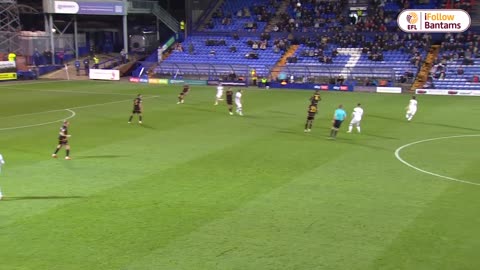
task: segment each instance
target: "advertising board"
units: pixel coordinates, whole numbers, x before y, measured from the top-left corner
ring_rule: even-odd
[[[89,74],[89,78],[93,80],[120,80],[120,74],[119,70],[103,69],[90,69]]]
[[[458,96],[480,96],[480,90],[464,90],[444,89],[416,89],[416,94],[433,95],[439,95]]]
[[[11,61],[0,61],[0,80],[15,80],[17,79],[16,64],[15,62]]]
[[[377,87],[376,90],[377,93],[402,93],[402,89],[399,87]]]
[[[98,1],[94,2],[80,1],[54,1],[53,5],[54,13],[61,14],[70,14],[93,15],[126,15],[126,8],[123,2],[118,2]]]

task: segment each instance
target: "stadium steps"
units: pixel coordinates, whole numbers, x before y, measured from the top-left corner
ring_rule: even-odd
[[[286,65],[287,61],[288,58],[294,56],[296,52],[299,47],[299,45],[291,45],[281,58],[279,60],[276,64],[272,70],[270,75],[272,80],[278,77],[279,74]]]
[[[412,92],[419,88],[422,88],[427,79],[431,69],[433,66],[435,59],[437,59],[440,49],[440,45],[432,45],[420,70],[418,74],[417,75],[416,79],[412,86],[410,90]]]
[[[159,64],[160,63],[156,62],[150,65],[146,64],[146,72],[149,74],[154,73],[156,68]],[[173,50],[167,50],[162,56],[163,59],[162,62],[168,59],[168,58],[173,52]],[[175,44],[173,44],[172,47],[175,47]]]
[[[287,13],[289,5],[289,1],[282,1],[282,2],[279,7],[275,13],[275,16],[269,21],[268,25],[265,30],[265,32],[272,32],[273,28],[277,23],[281,22],[281,17],[279,16],[283,13]]]

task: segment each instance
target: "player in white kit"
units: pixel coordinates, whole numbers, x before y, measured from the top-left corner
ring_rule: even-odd
[[[217,91],[216,98],[214,105],[218,105],[219,101],[223,100],[222,98],[224,90],[223,86],[220,82],[217,87]]]
[[[408,121],[411,121],[416,113],[417,109],[417,103],[418,103],[415,96],[412,96],[412,97],[409,102],[408,106],[405,108],[407,109],[406,116],[405,116]]]
[[[242,99],[241,101],[242,95],[242,90],[238,90],[236,94],[235,95],[236,112],[238,114],[241,116],[243,116],[242,103]]]
[[[2,155],[0,153],[0,173],[1,171],[2,166],[6,163],[5,162]],[[3,196],[1,189],[0,190],[0,200],[2,200]]]
[[[354,125],[355,125],[358,132],[359,134],[361,131],[360,125],[363,115],[364,111],[362,107],[361,109],[361,105],[359,102],[356,107],[354,109],[352,114],[352,118],[348,128],[348,133],[351,133]]]

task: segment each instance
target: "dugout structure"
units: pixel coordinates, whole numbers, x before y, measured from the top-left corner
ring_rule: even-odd
[[[153,14],[157,19],[157,39],[159,39],[158,28],[159,23],[162,22],[176,34],[180,29],[179,22],[155,2],[151,1],[129,0],[61,0],[43,0],[43,11],[45,15],[45,29],[52,30],[50,37],[50,46],[52,53],[52,62],[54,61],[55,49],[55,38],[62,38],[68,28],[73,24],[74,32],[73,42],[64,44],[74,51],[77,59],[79,55],[78,42],[79,38],[78,33],[78,24],[77,20],[78,16],[92,16],[92,20],[97,16],[122,16],[123,49],[127,54],[129,50],[128,41],[128,31],[127,18],[128,14]],[[54,23],[54,16],[60,14],[69,16],[70,20],[67,25],[62,28],[57,27]],[[53,34],[53,29],[57,34]]]

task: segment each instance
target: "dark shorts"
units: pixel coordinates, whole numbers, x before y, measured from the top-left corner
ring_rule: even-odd
[[[142,113],[140,109],[135,109],[131,112],[134,114],[141,114]]]
[[[227,99],[226,101],[227,105],[233,105],[233,100],[231,99]]]
[[[333,124],[333,127],[337,129],[338,129],[340,128],[343,121],[341,120],[335,120]]]
[[[314,120],[315,118],[315,116],[312,116],[308,115],[307,118],[307,120],[311,121],[309,120]]]
[[[62,140],[60,138],[58,144],[61,145],[68,145],[68,140]]]

